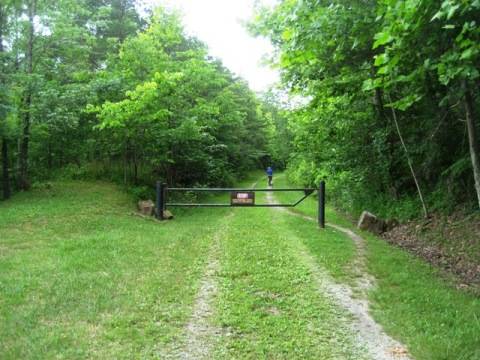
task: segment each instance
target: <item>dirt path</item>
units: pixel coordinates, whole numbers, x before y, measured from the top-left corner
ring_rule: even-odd
[[[335,281],[317,265],[315,259],[306,251],[301,254],[305,262],[316,276],[319,287],[319,292],[327,295],[333,299],[342,308],[346,310],[352,315],[351,328],[357,335],[357,340],[367,351],[371,359],[381,360],[406,359],[411,359],[404,345],[388,336],[369,314],[369,306],[366,296],[367,291],[376,286],[376,279],[366,272],[365,243],[364,239],[348,229],[332,224],[327,223],[326,225],[348,235],[354,242],[356,249],[356,255],[355,259],[351,265],[351,270],[354,276],[354,283],[352,287],[342,284],[335,283]],[[275,209],[287,212],[292,215],[310,220],[316,222],[316,218],[298,214],[291,211],[286,208],[275,208]],[[275,203],[273,192],[267,192],[266,199],[267,203]]]
[[[199,289],[196,295],[189,320],[185,326],[183,331],[176,342],[178,345],[164,351],[161,358],[166,359],[198,360],[209,359],[211,350],[214,345],[217,338],[222,335],[222,330],[212,327],[209,323],[209,319],[212,315],[212,302],[218,291],[217,281],[215,275],[219,267],[219,262],[220,242],[226,227],[221,227],[214,235],[212,243],[208,252],[207,265],[204,274],[201,279]],[[226,219],[233,217],[233,212],[228,215]]]
[[[332,299],[341,308],[351,315],[351,319],[342,319],[352,330],[356,337],[358,342],[367,352],[369,359],[378,360],[410,359],[404,346],[387,335],[368,313],[369,306],[365,296],[367,291],[375,286],[375,279],[367,274],[365,270],[365,249],[364,240],[350,230],[331,224],[326,225],[330,227],[345,233],[354,241],[357,251],[357,255],[351,269],[355,275],[354,285],[350,286],[336,283],[333,278],[321,268],[311,254],[305,249],[299,250],[298,257],[311,271],[315,276],[319,293]],[[207,260],[207,266],[200,282],[199,290],[196,296],[189,319],[182,332],[171,348],[162,350],[161,358],[168,359],[210,359],[210,353],[218,339],[229,334],[224,334],[222,329],[211,327],[209,319],[213,316],[212,303],[217,293],[218,286],[215,274],[219,268],[220,241],[226,227],[222,227],[214,236]],[[317,219],[295,213],[283,208],[273,208],[280,211],[287,211],[290,215],[309,219],[316,223]],[[272,192],[266,192],[266,199],[267,203],[274,203],[274,197]],[[228,217],[233,217],[235,212],[232,212]]]

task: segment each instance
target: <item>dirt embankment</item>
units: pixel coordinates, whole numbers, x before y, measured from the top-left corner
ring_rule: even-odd
[[[480,297],[480,214],[475,214],[465,217],[457,214],[446,218],[435,216],[427,221],[410,221],[400,225],[391,231],[381,236],[390,243],[403,249],[428,262],[442,271],[457,288],[471,291]]]

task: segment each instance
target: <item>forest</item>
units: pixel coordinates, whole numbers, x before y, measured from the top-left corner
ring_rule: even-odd
[[[342,210],[355,215],[365,209],[401,220],[460,211],[464,214],[477,213],[480,203],[479,107],[480,103],[480,0],[381,0],[377,1],[279,0],[273,7],[257,3],[250,21],[244,25],[251,35],[269,38],[275,49],[269,64],[280,71],[282,81],[268,92],[256,93],[249,88],[248,83],[225,67],[220,60],[210,56],[207,44],[185,32],[180,13],[162,6],[150,10],[139,0],[0,0],[0,123],[2,183],[0,197],[7,200],[12,194],[55,178],[88,180],[99,179],[123,183],[128,191],[143,196],[159,179],[175,186],[228,186],[255,169],[265,169],[267,165],[286,172],[290,180],[305,187],[326,180],[328,201]]]
[[[0,0],[0,359],[164,358],[199,359],[480,359],[480,0],[244,0],[254,4],[250,18],[241,21],[246,33],[269,40],[274,48],[264,62],[279,73],[279,82],[261,93],[210,53],[207,43],[188,33],[183,13],[155,0]],[[258,192],[258,206],[175,207],[173,220],[163,221],[134,207],[141,200],[154,199],[158,180],[173,188],[188,188],[180,202],[224,205],[229,193],[193,195],[192,187],[234,187]],[[316,224],[320,209],[317,192],[293,208],[300,188],[317,187],[320,182],[326,189],[326,227]],[[397,227],[374,235],[355,226],[365,209]],[[274,168],[274,190],[297,188],[296,192],[266,190],[266,167]]]

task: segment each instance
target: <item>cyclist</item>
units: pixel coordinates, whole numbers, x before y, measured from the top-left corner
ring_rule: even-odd
[[[268,166],[267,172],[268,182],[268,186],[272,186],[273,171],[270,166],[269,168]]]

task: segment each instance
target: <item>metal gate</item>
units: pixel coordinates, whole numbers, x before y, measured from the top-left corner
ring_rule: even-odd
[[[316,190],[318,190],[318,224],[320,228],[325,228],[325,182],[321,181],[318,188],[281,188],[277,189],[271,188],[217,188],[169,188],[166,183],[157,182],[157,197],[156,201],[157,213],[157,219],[164,220],[163,212],[169,207],[230,207],[234,206],[241,207],[294,207],[310,195]],[[230,192],[230,203],[169,203],[167,200],[169,192],[188,192]],[[291,204],[255,204],[255,192],[274,192],[276,191],[288,192],[301,191],[305,193],[299,200]]]

